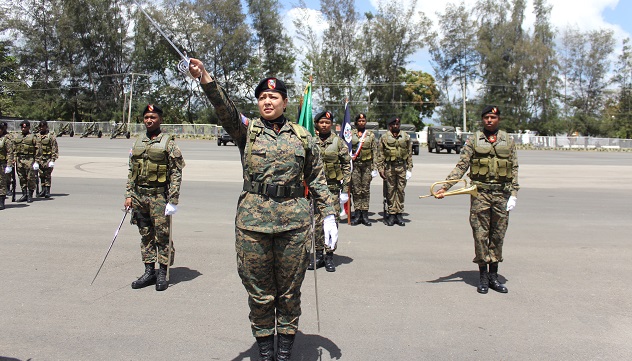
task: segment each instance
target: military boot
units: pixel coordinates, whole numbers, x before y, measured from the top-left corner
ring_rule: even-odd
[[[277,348],[276,361],[289,361],[291,356],[291,352],[293,345],[295,335],[285,334],[280,334],[280,332],[277,336]]]
[[[46,192],[46,186],[42,186],[41,189],[40,193],[37,193],[37,197],[43,198],[45,196]]]
[[[5,202],[6,196],[0,196],[0,210],[4,210],[5,208]]]
[[[32,203],[33,201],[33,195],[34,191],[33,190],[29,190],[27,194],[27,203]]]
[[[268,336],[260,337],[256,337],[256,341],[259,349],[259,361],[275,361],[274,356],[274,335],[270,335]]]
[[[168,282],[166,279],[167,269],[167,265],[160,264],[160,266],[157,272],[156,284],[155,287],[156,291],[163,291],[167,289],[168,287]]]
[[[505,285],[501,284],[498,280],[498,262],[494,262],[489,264],[489,288],[501,293],[506,293],[509,291],[508,290]]]
[[[361,219],[362,217],[361,223],[367,226],[372,226],[372,225],[368,217],[368,210],[363,210],[361,214]]]
[[[133,289],[137,289],[141,288],[146,287],[156,282],[156,274],[154,268],[154,263],[145,263],[145,273],[139,278],[135,281],[132,282],[131,286]]]
[[[394,217],[395,219],[394,223],[400,226],[405,226],[405,221],[404,223],[403,215],[401,213],[397,213]]]
[[[335,272],[336,268],[333,260],[334,254],[333,252],[327,252],[324,259],[325,267],[326,271],[329,272]]]
[[[391,214],[386,214],[384,221],[387,226],[393,226],[394,224],[394,220],[395,216]]]
[[[351,225],[354,226],[358,225],[358,224],[362,223],[361,217],[362,211],[358,210],[353,211],[353,215],[351,221]]]
[[[28,197],[28,195],[27,197],[28,192],[24,190],[22,192],[22,196],[16,201],[19,202],[23,202],[27,201]]]
[[[489,289],[489,278],[487,268],[487,264],[483,264],[485,265],[479,265],[479,274],[480,278],[479,280],[479,284],[477,288],[477,292],[483,294],[487,294]]]
[[[50,186],[46,186],[45,189],[44,199],[45,198],[50,198]]]
[[[325,262],[323,252],[323,250],[316,250],[316,268],[320,268],[324,266],[325,266]],[[308,266],[308,270],[314,270],[314,259],[313,255],[314,254],[310,255],[310,262]]]

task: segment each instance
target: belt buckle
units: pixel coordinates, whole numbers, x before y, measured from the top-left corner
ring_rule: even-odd
[[[266,187],[266,191],[265,193],[269,196],[273,197],[277,197],[278,186],[273,184],[268,184]]]

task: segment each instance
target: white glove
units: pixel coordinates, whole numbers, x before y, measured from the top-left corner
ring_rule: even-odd
[[[38,163],[36,162],[34,162],[33,166],[33,170],[38,171],[39,169],[40,168]]]
[[[406,177],[405,175],[406,180],[409,180],[412,176],[412,172],[410,171],[406,171]]]
[[[335,216],[333,215],[329,215],[324,218],[323,223],[323,227],[325,239],[325,244],[331,249],[335,249],[338,238],[338,231],[336,223]]]
[[[373,170],[371,173],[372,178],[374,178],[378,176],[378,172],[377,170]]]
[[[53,168],[55,164],[53,161],[51,161],[48,163],[48,167],[50,168]]]
[[[349,199],[349,194],[345,192],[341,192],[340,195],[340,204],[343,205],[347,203]]]
[[[8,174],[12,172],[13,170],[12,166],[6,166],[5,171],[4,170],[5,174]]]
[[[516,205],[517,197],[513,196],[510,196],[507,202],[506,210],[509,211],[510,211],[514,209]]]
[[[177,207],[174,205],[170,203],[167,203],[165,209],[165,216],[169,216],[175,214],[177,211]]]

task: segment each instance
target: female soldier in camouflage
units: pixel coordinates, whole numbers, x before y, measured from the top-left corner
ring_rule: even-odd
[[[308,264],[311,223],[310,218],[310,202],[304,197],[304,183],[309,189],[310,195],[323,215],[326,240],[337,242],[337,230],[332,198],[324,178],[318,147],[306,129],[290,122],[283,115],[288,102],[286,85],[277,78],[267,78],[260,82],[254,91],[261,118],[250,120],[241,115],[222,87],[218,85],[205,69],[202,62],[196,59],[190,59],[190,74],[199,79],[203,89],[215,109],[221,125],[234,139],[240,150],[244,178],[243,190],[239,196],[235,224],[238,272],[247,291],[252,332],[259,346],[260,360],[274,360],[274,340],[275,328],[278,335],[276,361],[289,360],[300,314],[300,289]]]

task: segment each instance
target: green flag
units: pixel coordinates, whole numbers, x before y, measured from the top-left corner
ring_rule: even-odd
[[[311,134],[311,135],[315,135],[315,131],[313,122],[312,117],[312,86],[310,81],[307,85],[303,94],[303,99],[302,103],[300,107],[299,116],[297,122],[300,125],[306,128]]]

